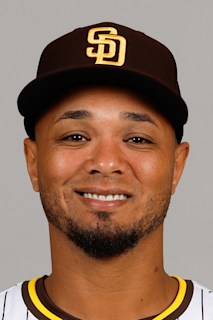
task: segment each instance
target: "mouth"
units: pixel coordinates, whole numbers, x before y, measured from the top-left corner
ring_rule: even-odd
[[[94,193],[82,192],[78,192],[81,196],[88,199],[92,199],[102,201],[109,201],[107,202],[114,201],[120,201],[127,200],[129,196],[126,194],[109,194],[107,195]]]
[[[116,187],[104,188],[100,188],[100,186],[98,187],[87,187],[79,189],[75,189],[75,192],[78,198],[81,202],[84,205],[91,210],[113,212],[128,203],[128,200],[133,196],[129,192],[124,189],[121,189]]]
[[[128,200],[133,195],[124,189],[122,189],[114,187],[109,188],[91,187],[85,187],[87,188],[77,189],[76,188],[75,192],[84,199],[89,201],[108,202],[120,202]]]

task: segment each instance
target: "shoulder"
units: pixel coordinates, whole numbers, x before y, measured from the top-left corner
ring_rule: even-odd
[[[0,319],[10,320],[15,319],[26,319],[27,313],[28,312],[25,304],[22,297],[22,283],[20,283],[0,293]]]
[[[192,281],[193,285],[193,293],[191,301],[188,307],[183,315],[183,319],[201,319],[212,320],[213,318],[213,291],[200,284],[195,281]]]
[[[213,311],[213,290],[211,290],[200,284],[195,281],[193,281],[194,287],[194,295],[197,301],[201,303],[201,307],[202,305],[204,309],[205,307],[206,306],[211,306],[211,310]],[[213,313],[212,314],[213,316]]]
[[[0,292],[0,306],[6,301],[8,297],[11,297],[19,299],[21,295],[21,289],[22,283],[20,283],[4,291]]]

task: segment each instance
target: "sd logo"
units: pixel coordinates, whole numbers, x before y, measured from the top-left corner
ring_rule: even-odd
[[[96,64],[101,64],[110,65],[121,66],[125,63],[126,45],[126,40],[123,36],[119,36],[116,29],[112,27],[101,27],[97,28],[93,28],[89,30],[88,35],[88,43],[97,45],[97,52],[94,47],[88,47],[86,51],[87,56],[91,58],[96,58]],[[114,61],[115,59],[116,57],[116,61]]]

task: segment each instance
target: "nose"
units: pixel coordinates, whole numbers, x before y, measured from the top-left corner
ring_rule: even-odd
[[[86,169],[88,173],[93,174],[101,174],[104,176],[108,176],[112,174],[123,174],[127,171],[128,167],[128,164],[123,153],[121,149],[118,145],[117,143],[112,142],[104,143],[103,141],[98,144],[98,145],[94,147],[86,161],[85,166]]]

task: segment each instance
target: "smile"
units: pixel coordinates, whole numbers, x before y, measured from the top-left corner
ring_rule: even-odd
[[[81,195],[85,198],[93,199],[101,201],[112,201],[121,200],[125,200],[129,197],[127,195],[123,194],[114,194],[116,195],[111,194],[107,195],[103,195],[92,193],[86,193],[86,192]]]

